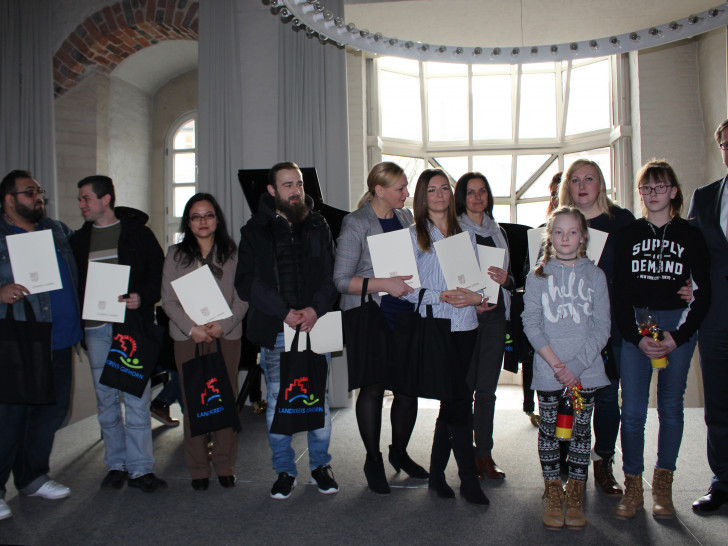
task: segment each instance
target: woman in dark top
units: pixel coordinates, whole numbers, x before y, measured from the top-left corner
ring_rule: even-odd
[[[334,271],[334,281],[341,294],[340,308],[344,311],[360,305],[363,279],[368,278],[367,291],[379,305],[392,329],[396,313],[414,311],[414,305],[396,298],[414,290],[404,282],[412,277],[375,278],[367,240],[367,236],[408,228],[413,222],[412,213],[403,206],[408,195],[407,179],[402,169],[394,163],[385,162],[374,166],[367,179],[368,190],[359,202],[358,209],[344,218],[338,239]],[[363,386],[360,390],[356,405],[357,423],[367,452],[364,471],[370,490],[380,494],[389,494],[390,490],[385,474],[380,445],[382,404],[385,387],[385,377],[380,382]],[[422,479],[429,478],[428,472],[410,458],[406,451],[417,417],[417,398],[395,392],[391,410],[392,443],[389,447],[389,461],[398,472],[402,469],[412,477]],[[380,299],[379,292],[387,292]]]
[[[494,413],[498,380],[500,375],[505,347],[506,322],[510,317],[511,289],[515,283],[510,271],[508,242],[505,232],[494,219],[492,212],[494,203],[491,189],[485,176],[477,172],[469,172],[460,177],[455,188],[454,196],[459,223],[463,229],[474,233],[478,245],[501,248],[505,250],[504,268],[490,266],[488,275],[502,287],[497,303],[477,307],[478,315],[477,341],[468,372],[468,386],[474,393],[473,421],[476,464],[479,478],[504,479],[505,475],[492,458]]]
[[[664,361],[651,365],[650,361],[667,355],[667,366],[659,369],[657,376],[657,404],[659,423],[657,458],[652,481],[653,516],[657,518],[674,518],[675,511],[672,501],[671,486],[683,430],[683,399],[691,360],[696,344],[696,332],[710,305],[709,257],[704,238],[699,230],[680,217],[683,201],[680,185],[671,166],[663,160],[652,160],[639,170],[637,180],[644,216],[617,234],[614,285],[616,319],[622,336],[622,426],[621,435],[625,481],[625,494],[614,514],[621,519],[630,519],[643,507],[644,433],[653,367],[661,365]],[[664,340],[654,340],[641,326],[648,313],[655,319],[664,336]],[[691,303],[686,303],[676,291],[691,279],[696,285]]]

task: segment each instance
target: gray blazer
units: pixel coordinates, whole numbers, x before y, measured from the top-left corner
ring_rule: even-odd
[[[382,226],[368,201],[359,209],[344,217],[340,233],[337,240],[334,270],[334,282],[338,291],[342,294],[340,302],[340,307],[342,311],[359,306],[361,299],[360,294],[348,294],[349,285],[353,277],[358,276],[369,278],[374,277],[373,268],[367,240],[368,236],[383,233]],[[407,209],[395,209],[394,213],[404,228],[409,227],[414,222],[412,213]],[[379,305],[382,298],[375,292],[372,297]]]

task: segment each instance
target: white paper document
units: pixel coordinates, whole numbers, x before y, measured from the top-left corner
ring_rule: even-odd
[[[232,316],[232,312],[213,275],[208,266],[205,265],[189,273],[172,281],[171,284],[186,314],[198,325],[204,325],[210,322],[224,319]]]
[[[309,334],[311,341],[311,348],[313,352],[321,354],[339,351],[343,351],[343,340],[341,316],[341,311],[333,311],[325,314],[319,318]],[[285,351],[290,350],[296,330],[284,323],[284,335]],[[305,332],[299,333],[298,350],[301,351],[306,349],[306,340],[307,336]]]
[[[546,227],[542,227],[540,228],[529,229],[527,232],[529,259],[529,271],[533,270],[536,266],[536,262],[540,254],[544,242]]]
[[[485,285],[484,290],[484,294],[488,299],[487,303],[492,305],[498,303],[501,286],[497,282],[492,279],[488,273],[488,268],[492,266],[503,269],[505,262],[505,249],[495,247],[491,247],[483,245],[477,245],[478,250],[480,265]]]
[[[95,320],[99,321],[123,323],[125,319],[126,303],[118,301],[119,296],[126,294],[128,290],[130,266],[126,265],[112,264],[100,262],[89,262],[82,315],[83,320]]]
[[[8,235],[6,239],[11,266],[15,283],[22,285],[31,293],[38,293],[61,289],[62,285],[56,254],[56,250],[51,229],[12,235]]]
[[[591,228],[588,228],[589,236],[589,240],[587,246],[587,257],[592,260],[593,260],[594,264],[598,265],[602,253],[609,234],[605,232]]]
[[[375,278],[386,278],[413,275],[410,280],[405,281],[412,289],[417,289],[421,286],[409,229],[401,229],[395,231],[369,236],[367,238]],[[387,292],[380,292],[381,296]]]
[[[436,254],[446,282],[447,288],[453,290],[460,287],[475,291],[482,289],[484,285],[484,281],[474,250],[469,232],[462,232],[456,235],[451,236],[434,243]]]

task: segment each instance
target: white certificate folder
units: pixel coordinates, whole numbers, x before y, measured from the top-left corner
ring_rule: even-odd
[[[453,290],[460,287],[475,291],[482,289],[485,284],[475,253],[469,232],[462,232],[456,235],[451,236],[434,243],[436,254],[448,289]]]
[[[491,278],[488,272],[488,268],[492,266],[503,269],[505,262],[505,249],[495,247],[491,247],[483,245],[478,245],[479,259],[485,285],[484,290],[484,294],[488,299],[488,304],[497,304],[499,297],[501,286]]]
[[[7,236],[6,239],[11,266],[15,283],[19,284],[28,289],[29,293],[38,293],[61,289],[62,285],[52,231],[49,229]]]
[[[118,297],[128,293],[130,266],[126,265],[112,264],[100,262],[89,262],[82,315],[83,320],[95,320],[99,321],[123,323],[125,319],[126,303],[118,301]]]
[[[171,282],[173,288],[186,314],[198,325],[204,325],[210,322],[224,319],[232,316],[232,312],[208,266],[206,265]]]
[[[421,286],[409,229],[402,229],[394,231],[370,236],[367,237],[375,278],[389,278],[397,276],[413,276],[410,280],[404,281],[415,290]]]

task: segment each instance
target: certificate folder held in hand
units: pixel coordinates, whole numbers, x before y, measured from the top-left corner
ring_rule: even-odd
[[[125,322],[126,303],[118,301],[119,296],[126,294],[128,290],[130,266],[100,262],[89,262],[82,315],[83,320],[95,320],[99,321],[121,323]]]
[[[497,304],[499,297],[501,286],[494,280],[490,276],[487,269],[492,266],[503,269],[505,261],[505,249],[482,245],[478,245],[479,259],[485,286],[483,295],[488,298],[488,304]]]
[[[171,285],[175,292],[186,314],[198,325],[204,325],[210,322],[224,319],[232,316],[232,312],[208,266],[206,265],[175,280],[171,281]]]
[[[454,290],[460,287],[475,291],[482,289],[484,285],[483,277],[477,260],[469,231],[457,234],[435,242],[434,246],[442,272],[449,290]]]
[[[13,273],[14,282],[23,286],[32,294],[61,289],[62,285],[52,231],[49,229],[12,235],[8,235],[6,239],[11,268]]]
[[[415,290],[421,286],[409,229],[402,229],[395,231],[369,236],[367,238],[375,278],[389,278],[397,276],[407,276],[412,275],[411,279],[404,282]],[[381,296],[387,292],[381,292]]]

